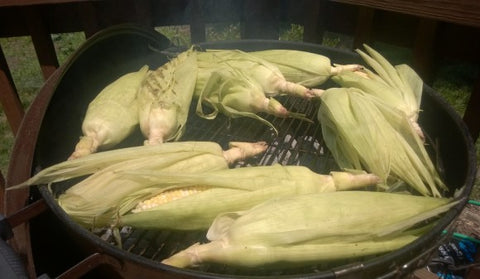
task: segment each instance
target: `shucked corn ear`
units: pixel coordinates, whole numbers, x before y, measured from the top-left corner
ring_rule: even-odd
[[[220,165],[224,167],[238,160],[242,160],[265,151],[267,147],[266,142],[231,142],[228,150],[224,151],[218,143],[207,141],[187,141],[183,142],[170,142],[163,145],[153,146],[137,146],[105,151],[89,155],[73,160],[64,161],[45,168],[24,182],[8,188],[10,190],[36,185],[58,182],[95,173],[116,164],[143,158],[146,160],[165,160],[165,166],[172,165],[172,160],[181,160],[182,157],[176,154],[182,154],[183,158],[187,158],[202,154],[216,154],[218,157],[223,156]],[[196,166],[199,167],[210,164],[208,161]],[[166,157],[170,157],[167,161]]]
[[[216,263],[250,267],[262,266],[270,264],[280,264],[284,267],[289,264],[318,262],[322,260],[335,260],[381,253],[397,249],[416,239],[418,235],[413,234],[407,230],[422,221],[435,217],[449,209],[456,202],[446,199],[380,192],[356,191],[340,191],[328,193],[289,196],[271,199],[248,210],[236,212],[227,212],[220,215],[214,220],[207,233],[206,237],[210,242],[203,244],[196,244],[162,261],[166,264],[181,267],[195,266],[204,263]]]
[[[257,114],[261,112],[284,118],[288,117],[297,118],[309,121],[304,114],[292,112],[288,111],[282,104],[272,97],[267,97],[264,92],[260,84],[248,74],[246,69],[239,69],[227,65],[218,68],[210,74],[198,97],[198,101],[196,109],[197,115],[206,119],[213,119],[217,116],[219,112],[229,117],[235,118],[240,117],[247,117],[255,119],[267,125],[277,132],[273,124],[268,121]],[[203,103],[211,107],[213,111],[208,113],[204,112]]]
[[[315,96],[315,89],[310,89],[302,85],[286,80],[282,73],[277,66],[259,57],[240,50],[230,50],[222,49],[220,50],[211,49],[204,51],[197,52],[199,71],[196,88],[196,95],[199,95],[212,72],[216,71],[220,67],[225,66],[241,70],[249,75],[251,79],[255,81],[259,84],[266,96],[275,96],[279,94],[287,94],[305,98],[310,98]]]
[[[366,53],[359,49],[356,50],[368,65],[375,71],[365,70],[367,76],[363,76],[347,71],[333,77],[332,80],[344,87],[356,87],[383,100],[391,106],[404,112],[407,116],[418,135],[423,139],[424,135],[418,123],[423,86],[423,81],[411,67],[405,64],[393,66],[389,61],[378,52],[367,45],[364,45]]]
[[[99,147],[109,148],[114,146],[119,143],[132,133],[139,123],[138,118],[137,92],[146,76],[148,71],[148,66],[143,66],[139,71],[125,74],[104,88],[89,104],[84,118],[82,124],[82,131],[83,135],[75,146],[74,152],[70,155],[69,159],[75,159],[97,151]]]
[[[354,169],[362,169],[375,174],[382,178],[385,184],[391,185],[395,182],[400,181],[406,183],[423,195],[438,197],[443,196],[438,189],[446,189],[421,140],[415,132],[410,122],[404,113],[390,106],[380,99],[357,88],[330,88],[324,92],[321,98],[321,103],[318,113],[318,119],[322,126],[322,133],[326,144],[341,168]]]
[[[170,229],[177,230],[188,230],[207,229],[216,216],[220,213],[247,209],[271,198],[275,197],[353,189],[374,185],[379,181],[377,176],[365,173],[354,174],[345,172],[333,172],[329,175],[318,174],[303,166],[288,166],[274,165],[272,166],[264,166],[248,167],[189,174],[169,174],[140,171],[136,172],[129,172],[126,176],[133,180],[140,181],[151,186],[136,192],[124,199],[122,203],[130,204],[134,201],[142,201],[133,212],[120,216],[119,224],[140,228]],[[179,198],[183,193],[188,195]]]
[[[140,171],[138,170],[162,173],[166,175],[173,173],[191,173],[227,169],[233,163],[261,153],[266,150],[266,145],[262,143],[233,142],[228,150],[223,151],[217,143],[201,143],[205,148],[195,150],[195,143],[191,143],[190,148],[186,148],[172,152],[164,152],[160,154],[142,156],[117,162],[97,171],[85,179],[71,187],[58,197],[57,201],[62,208],[71,218],[87,228],[94,227],[100,227],[109,224],[119,216],[131,210],[138,202],[121,202],[125,197],[143,189],[152,186],[141,179],[133,179],[122,174],[123,172]],[[162,186],[167,187],[179,186],[174,181],[165,180]],[[170,145],[174,146],[179,143],[166,143],[161,145],[165,150]],[[146,146],[142,148],[155,149]]]
[[[189,49],[171,60],[154,71],[150,72],[144,82],[138,94],[140,128],[146,139],[145,144],[158,144],[166,141],[177,140],[183,135],[195,86],[197,75],[196,53],[193,49]]]
[[[318,86],[324,83],[331,77],[344,72],[358,71],[364,68],[360,65],[356,64],[342,65],[332,65],[330,58],[324,55],[305,51],[284,49],[269,49],[267,50],[256,51],[248,52],[252,55],[265,60],[276,66],[284,76],[287,81],[305,86],[310,88]],[[316,91],[316,95],[321,95],[321,91]]]

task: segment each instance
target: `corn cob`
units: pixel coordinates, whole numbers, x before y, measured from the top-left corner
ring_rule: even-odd
[[[129,73],[122,76],[104,88],[89,104],[84,118],[82,124],[82,131],[83,135],[75,146],[74,152],[70,155],[69,159],[74,159],[96,152],[100,147],[105,148],[109,148],[114,146],[119,143],[132,133],[138,124],[138,107],[136,97],[138,91],[148,71],[148,66],[144,66],[137,72]]]
[[[215,217],[222,212],[241,210],[247,209],[273,197],[288,196],[304,193],[313,193],[362,188],[377,183],[379,178],[367,173],[356,174],[337,172],[333,172],[329,175],[320,175],[303,166],[287,166],[273,165],[219,170],[210,172],[190,174],[169,174],[138,171],[124,174],[131,179],[139,181],[144,180],[143,184],[152,185],[124,198],[123,203],[130,204],[134,201],[142,201],[153,196],[153,202],[147,201],[149,205],[145,207],[142,202],[133,211],[120,217],[119,224],[140,228],[187,230],[207,229]],[[191,189],[191,194],[177,199],[178,194]],[[178,191],[163,193],[165,189]],[[162,200],[157,204],[151,204],[156,200]],[[173,199],[166,203],[162,201],[169,200],[173,194]],[[177,186],[169,185],[173,181]]]
[[[368,94],[357,88],[332,88],[325,91],[321,98],[322,103],[318,112],[318,119],[322,127],[322,134],[327,146],[341,168],[365,170],[380,176],[386,185],[391,185],[399,181],[407,183],[422,195],[442,196],[439,189],[447,190],[435,168],[422,142],[415,132],[405,114],[398,110],[393,108],[375,96]]]
[[[71,218],[87,228],[104,226],[111,223],[118,216],[130,211],[138,202],[126,203],[121,203],[124,197],[150,186],[142,180],[125,177],[122,172],[145,170],[167,174],[180,172],[185,173],[203,172],[223,169],[227,169],[229,165],[239,160],[254,156],[263,152],[267,147],[263,142],[256,143],[234,142],[229,150],[223,151],[217,143],[200,143],[194,142],[189,145],[185,145],[183,150],[178,149],[173,152],[168,152],[168,146],[175,146],[181,143],[167,143],[160,145],[165,152],[121,161],[104,167],[71,187],[58,197],[57,201],[62,208]],[[163,185],[167,187],[176,186],[175,181],[165,181]],[[195,150],[197,143],[204,148]],[[143,148],[150,149],[155,146],[143,146]]]
[[[330,193],[299,195],[271,199],[248,210],[236,212],[227,212],[216,217],[205,236],[210,242],[203,244],[196,244],[162,261],[162,263],[179,267],[188,267],[206,263],[216,263],[250,267],[262,266],[266,264],[281,264],[283,268],[290,264],[318,262],[322,260],[335,260],[383,253],[397,249],[413,241],[430,226],[417,230],[408,231],[414,225],[437,216],[451,208],[456,202],[446,199],[379,192],[357,191],[340,191]],[[353,253],[342,249],[353,249]]]
[[[310,89],[300,84],[294,83],[286,80],[282,73],[277,66],[257,56],[238,50],[215,50],[211,49],[209,50],[197,53],[199,71],[202,72],[198,77],[202,79],[197,79],[196,91],[196,95],[200,94],[206,81],[211,73],[220,67],[225,66],[241,70],[248,73],[249,76],[259,84],[266,96],[270,97],[282,94],[287,94],[304,98],[311,98],[316,96],[315,89]]]
[[[150,72],[140,90],[138,94],[139,110],[139,119],[141,131],[147,139],[144,143],[150,145],[162,143],[166,141],[177,140],[183,135],[195,86],[197,75],[196,53],[192,48],[182,53],[154,71]]]
[[[350,72],[362,70],[362,66],[357,64],[341,65],[332,65],[330,58],[326,56],[305,51],[282,49],[271,49],[267,50],[248,52],[252,55],[265,60],[271,63],[277,67],[283,75],[287,81],[305,86],[311,88],[316,87],[324,83],[331,77],[344,72]],[[321,91],[316,91],[316,95],[321,95]]]
[[[304,114],[292,112],[288,111],[282,104],[272,97],[266,97],[261,86],[244,71],[240,69],[225,67],[219,68],[210,75],[198,97],[196,112],[200,117],[207,119],[215,119],[219,112],[229,117],[235,118],[238,117],[247,117],[255,119],[270,127],[276,132],[278,132],[272,123],[263,118],[257,114],[261,112],[283,118],[291,117],[300,119],[311,122]],[[203,104],[209,105],[214,111],[205,114]]]

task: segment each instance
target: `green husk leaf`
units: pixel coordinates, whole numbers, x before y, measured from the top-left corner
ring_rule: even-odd
[[[280,103],[272,98],[267,98],[264,93],[260,85],[243,70],[226,66],[212,72],[202,91],[199,96],[196,111],[198,116],[211,119],[215,118],[219,112],[229,117],[235,118],[240,117],[248,117],[259,121],[272,128],[276,133],[278,132],[272,123],[261,117],[257,113],[262,112],[280,117],[289,117],[312,121],[305,118],[304,114],[288,112]],[[202,106],[204,103],[212,107],[214,112],[206,114]]]
[[[171,201],[143,211],[138,211],[122,216],[120,220],[121,224],[142,228],[169,229],[182,230],[207,229],[215,217],[220,213],[239,210],[244,210],[274,197],[283,197],[301,194],[331,192],[339,190],[356,189],[375,184],[377,178],[365,173],[354,175],[349,175],[338,172],[331,175],[324,175],[316,174],[306,167],[298,166],[288,166],[274,165],[220,170],[211,172],[191,174],[170,174],[139,171],[125,173],[125,177],[129,177],[136,181],[142,181],[142,185],[150,185],[149,189],[136,192],[129,196],[125,197],[122,203],[131,204],[133,199],[138,201],[155,196],[167,190],[189,186],[198,186],[207,187],[208,190]],[[171,182],[178,184],[172,187],[164,187]]]
[[[442,196],[437,188],[446,189],[428,155],[422,142],[417,135],[409,120],[402,111],[394,109],[383,101],[356,88],[331,88],[326,91],[322,97],[322,102],[318,114],[318,119],[322,126],[323,137],[327,145],[340,167],[345,168],[362,169],[375,174],[382,178],[385,184],[395,183],[398,179],[406,182],[416,190],[423,195]]]
[[[214,221],[206,234],[210,242],[205,244],[196,244],[164,260],[163,263],[180,267],[194,266],[204,263],[217,263],[249,267],[277,264],[287,265],[298,264],[308,264],[314,262],[336,260],[371,255],[395,250],[415,240],[420,235],[431,228],[432,218],[456,204],[452,200],[400,194],[360,191],[341,191],[331,193],[300,195],[271,199],[248,210],[221,214]],[[411,227],[427,220],[431,221],[419,227]],[[378,235],[388,229],[392,229],[381,236]],[[389,218],[385,218],[385,212],[389,212]],[[375,210],[371,209],[374,204]]]
[[[195,85],[197,78],[198,67],[197,66],[196,52],[192,48],[181,53],[154,71],[150,72],[138,94],[140,128],[146,139],[145,144],[156,144],[168,141],[178,141],[183,134],[189,111],[190,105],[195,89]]]
[[[8,188],[8,190],[12,190],[30,186],[58,182],[94,173],[114,164],[141,157],[148,157],[153,158],[167,154],[181,152],[197,152],[204,153],[208,152],[221,154],[222,150],[220,146],[216,143],[207,141],[186,141],[182,142],[172,142],[157,146],[137,146],[99,152],[92,154],[73,160],[66,160],[47,167],[43,169],[27,180],[19,184]]]

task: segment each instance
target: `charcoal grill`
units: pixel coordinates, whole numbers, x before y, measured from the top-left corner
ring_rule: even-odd
[[[272,269],[268,268],[242,269],[218,265],[203,266],[196,269],[178,269],[163,265],[159,261],[175,252],[199,241],[205,241],[204,232],[185,232],[121,229],[123,248],[116,247],[108,230],[96,232],[88,231],[71,220],[56,203],[55,197],[64,190],[71,186],[72,182],[57,183],[51,190],[44,186],[31,189],[30,200],[44,200],[50,210],[31,220],[32,248],[38,272],[63,277],[84,275],[88,277],[131,278],[250,278],[258,277],[265,278],[371,278],[375,277],[392,278],[407,274],[417,267],[424,265],[432,248],[464,206],[473,184],[476,160],[472,141],[464,124],[454,110],[435,92],[425,85],[422,103],[422,111],[419,122],[426,132],[429,150],[450,190],[449,195],[460,189],[461,202],[445,214],[431,231],[416,241],[394,252],[351,261],[331,263],[321,263],[289,269]],[[80,132],[81,121],[86,108],[95,93],[117,77],[127,72],[138,70],[142,65],[147,64],[153,69],[164,63],[167,58],[161,51],[169,47],[169,41],[155,31],[129,25],[110,28],[90,38],[46,84],[33,104],[18,134],[9,171],[9,182],[21,182],[40,169],[64,160],[72,151]],[[283,119],[262,115],[279,129],[276,135],[272,129],[253,119],[243,118],[230,119],[220,115],[214,120],[206,120],[196,116],[193,108],[188,119],[186,133],[181,140],[213,140],[226,148],[229,141],[265,141],[270,144],[265,154],[242,162],[237,166],[281,164],[304,165],[319,173],[327,173],[338,168],[322,139],[320,126],[315,118],[319,103],[284,96],[279,100],[291,111],[305,113],[312,123],[295,119]],[[305,43],[264,40],[243,40],[206,43],[199,45],[204,48],[234,48],[248,51],[275,48],[298,49],[326,55],[337,63],[350,63],[361,62],[359,57],[351,52]],[[140,145],[144,142],[139,130],[118,147]],[[17,164],[25,161],[33,166],[28,170]]]

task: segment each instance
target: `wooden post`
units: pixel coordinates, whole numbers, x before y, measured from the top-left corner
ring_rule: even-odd
[[[375,10],[372,8],[361,6],[359,6],[358,9],[357,24],[353,44],[354,49],[362,47],[362,44],[367,43],[367,44],[371,43],[372,39],[372,32]]]
[[[51,35],[44,21],[40,12],[41,7],[35,7],[26,7],[24,11],[24,20],[27,24],[32,40],[40,65],[43,75],[45,80],[57,69],[59,65]]]
[[[280,1],[270,0],[244,0],[243,17],[243,23],[241,33],[242,39],[273,39],[275,40],[279,38],[279,5]]]
[[[420,18],[416,35],[413,48],[413,65],[415,69],[425,83],[430,84],[432,77],[432,66],[434,55],[434,46],[436,34],[437,26],[437,22],[438,21],[424,18]]]
[[[151,1],[149,0],[137,0],[135,1],[134,1],[136,17],[136,21],[141,24],[145,26],[153,26],[152,12],[152,8]]]
[[[20,99],[12,78],[8,65],[1,46],[0,47],[0,101],[5,114],[11,129],[14,135],[16,135],[19,128],[24,115],[24,110]]]
[[[480,119],[479,115],[480,109],[480,73],[477,78],[472,92],[464,114],[463,119],[467,126],[474,142],[478,140],[480,133]]]
[[[307,42],[320,44],[323,42],[323,38],[325,30],[325,12],[328,2],[326,1],[308,0],[304,2],[304,13],[305,17],[304,24],[304,28],[303,41]]]
[[[190,10],[189,19],[190,17],[190,26],[191,42],[194,43],[205,42],[206,40],[206,35],[205,24],[203,16],[203,12],[202,8],[200,4],[200,0],[194,0],[189,3],[191,5]]]
[[[95,3],[87,2],[81,2],[77,4],[77,7],[79,15],[79,16],[82,22],[82,25],[85,36],[87,39],[97,32],[101,29],[100,25],[98,21],[98,17],[95,5]]]

